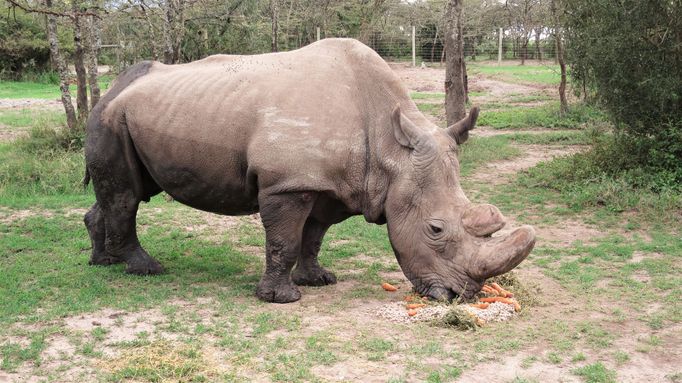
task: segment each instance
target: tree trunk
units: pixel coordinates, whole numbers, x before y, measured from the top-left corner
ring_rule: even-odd
[[[560,103],[560,111],[562,115],[568,111],[568,107],[565,90],[566,90],[567,77],[566,66],[564,58],[563,49],[563,45],[561,41],[561,36],[560,32],[557,32],[556,40],[557,44],[557,52],[561,73],[561,78],[559,87]]]
[[[469,103],[468,86],[468,77],[466,64],[465,60],[462,60],[462,67],[463,83],[465,98],[465,103]]]
[[[566,67],[563,50],[562,37],[558,12],[557,12],[555,0],[551,0],[551,12],[554,20],[554,34],[557,52],[556,56],[560,66],[561,74],[561,79],[559,88],[560,104],[560,112],[563,116],[568,110],[568,106],[565,92],[566,86]]]
[[[157,50],[157,39],[154,26],[148,13],[145,5],[141,5],[142,14],[147,24],[150,38],[150,45],[151,53],[153,60],[157,61],[159,56]]]
[[[543,28],[537,28],[535,32],[535,36],[536,54],[538,61],[542,61],[542,52],[540,44],[540,36],[542,29]]]
[[[61,100],[65,110],[68,128],[72,130],[78,128],[78,125],[75,111],[71,99],[69,87],[69,71],[59,49],[59,44],[57,30],[57,25],[56,16],[47,14],[47,32],[52,60],[56,66],[60,79]],[[45,4],[48,9],[52,7],[52,0],[45,0]]]
[[[84,60],[85,53],[83,47],[82,30],[84,20],[75,12],[74,23],[74,65],[76,73],[77,85],[77,98],[76,96],[78,116],[79,120],[83,121],[87,119],[88,113],[87,77],[87,75]],[[78,2],[73,2],[74,11],[77,11]]]
[[[101,44],[100,24],[98,19],[93,16],[88,17],[87,30],[87,59],[88,81],[90,92],[90,109],[94,108],[100,98],[100,89],[98,83],[98,56]]]
[[[431,49],[430,61],[433,63],[434,61],[435,48],[438,40],[438,32],[439,34],[438,26],[436,26],[434,39],[433,42]]]
[[[164,64],[174,64],[180,62],[181,52],[181,45],[184,34],[184,0],[166,0],[164,8],[163,37],[164,35]]]
[[[466,113],[465,103],[466,97],[464,85],[463,66],[463,46],[462,23],[462,0],[450,0],[446,3],[445,18],[445,30],[446,70],[445,86],[446,96],[445,104],[447,124],[451,125],[465,117]]]
[[[529,38],[528,37],[524,37],[523,43],[521,47],[521,65],[525,65],[525,61],[527,57]]]
[[[279,7],[278,0],[270,0],[271,22],[272,31],[271,38],[271,52],[278,52],[278,19]]]

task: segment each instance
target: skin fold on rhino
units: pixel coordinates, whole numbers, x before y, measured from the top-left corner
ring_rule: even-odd
[[[94,108],[87,123],[86,176],[92,179],[97,201],[84,218],[93,245],[90,264],[103,265],[124,262],[128,273],[153,274],[162,272],[164,268],[141,247],[136,232],[136,215],[139,203],[164,190],[180,203],[202,210],[225,215],[241,215],[259,212],[266,232],[266,266],[255,294],[264,301],[285,303],[301,298],[297,285],[324,285],[336,283],[336,276],[319,265],[317,258],[326,229],[354,215],[363,215],[368,222],[388,225],[388,235],[400,266],[419,293],[439,299],[451,299],[457,295],[469,297],[479,291],[485,279],[512,270],[530,253],[536,239],[532,228],[526,225],[505,236],[491,236],[505,225],[505,219],[494,205],[472,205],[460,187],[457,151],[474,126],[479,110],[475,106],[467,117],[447,129],[439,129],[421,114],[394,72],[373,50],[352,39],[326,39],[292,52],[247,56],[218,55],[187,64],[169,66],[156,62],[142,62],[121,73],[110,90]]]

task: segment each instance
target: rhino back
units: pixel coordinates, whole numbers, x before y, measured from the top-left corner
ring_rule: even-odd
[[[262,189],[326,191],[352,205],[361,189],[367,152],[366,138],[368,126],[375,122],[377,113],[388,112],[397,103],[405,103],[406,92],[385,62],[369,48],[353,40],[334,39],[322,41],[293,52],[250,56],[214,56],[193,63],[171,66],[155,63],[146,75],[124,90],[111,104],[110,111],[124,109],[127,125],[139,156],[156,182],[178,200],[199,208],[231,214],[250,212],[257,208],[257,192]]]

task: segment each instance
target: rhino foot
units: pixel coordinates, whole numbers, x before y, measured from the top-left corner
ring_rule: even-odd
[[[297,301],[301,298],[301,294],[297,287],[289,281],[284,283],[275,284],[265,280],[261,280],[257,287],[256,294],[258,298],[264,301],[274,303],[288,303]]]
[[[125,262],[121,258],[99,254],[95,254],[94,251],[88,263],[90,265],[107,266]]]
[[[295,284],[301,286],[322,286],[336,284],[337,280],[335,274],[319,266],[308,268],[295,268],[292,273],[292,279]]]
[[[141,247],[137,247],[126,259],[127,266],[125,271],[130,274],[143,275],[163,274],[164,268],[160,263],[150,256]]]

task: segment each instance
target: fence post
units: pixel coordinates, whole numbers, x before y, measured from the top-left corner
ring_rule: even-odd
[[[320,27],[317,27],[316,30],[316,36],[318,42],[320,39]]]
[[[498,65],[500,65],[502,60],[502,51],[503,33],[503,29],[501,28],[499,28],[499,34],[498,53]]]
[[[416,37],[415,35],[416,31],[416,27],[414,26],[412,26],[412,65],[413,67],[416,66]]]

